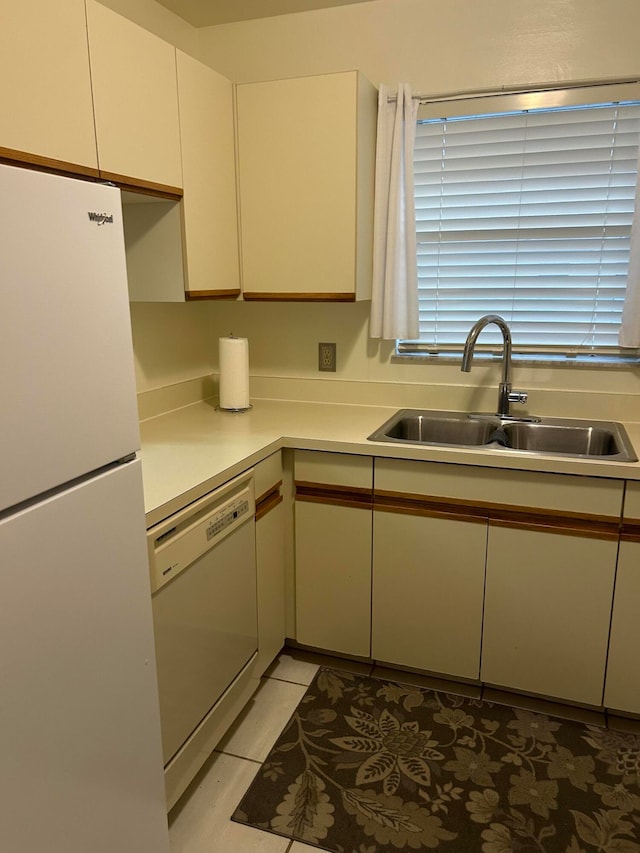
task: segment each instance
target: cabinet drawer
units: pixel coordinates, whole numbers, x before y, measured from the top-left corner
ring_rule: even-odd
[[[254,468],[254,479],[256,500],[258,501],[264,496],[282,483],[283,477],[282,457],[280,451],[278,451],[255,465]]]
[[[626,486],[624,504],[624,519],[631,521],[633,520],[640,524],[640,482],[636,481],[627,481]]]
[[[297,451],[295,457],[295,478],[297,482],[334,485],[371,490],[373,485],[373,461],[370,457],[319,451]]]
[[[375,492],[443,498],[471,505],[529,508],[619,519],[622,505],[623,481],[619,480],[571,475],[505,470],[427,462],[421,463],[410,461],[377,458],[375,464]]]

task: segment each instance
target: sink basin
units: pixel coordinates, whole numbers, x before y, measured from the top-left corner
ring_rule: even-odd
[[[571,426],[546,423],[511,423],[503,426],[509,447],[514,449],[544,453],[559,453],[564,455],[605,456],[618,456],[627,450],[619,429],[611,429],[615,425],[599,426]]]
[[[469,446],[476,446],[488,443],[492,434],[500,425],[500,420],[473,420],[464,415],[460,416],[456,413],[421,412],[404,410],[399,417],[395,417],[378,431],[381,435],[375,434],[369,438],[373,440],[390,441],[404,441],[414,443],[430,443]]]
[[[614,461],[636,462],[637,458],[623,426],[615,422],[544,418],[537,422],[502,420],[494,415],[472,415],[462,412],[451,412],[403,409],[399,411],[368,438],[373,441],[481,448],[511,452],[607,459]]]

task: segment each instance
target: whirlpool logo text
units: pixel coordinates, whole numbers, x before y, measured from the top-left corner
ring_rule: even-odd
[[[88,212],[89,221],[94,222],[99,226],[105,224],[113,224],[113,214],[102,213],[98,213],[93,211]]]

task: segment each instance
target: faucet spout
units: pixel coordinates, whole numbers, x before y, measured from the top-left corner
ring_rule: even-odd
[[[511,391],[511,364],[512,342],[510,329],[505,320],[497,314],[487,314],[480,318],[471,328],[465,342],[461,366],[462,372],[469,372],[471,369],[476,341],[482,330],[489,324],[496,324],[502,333],[503,341],[503,360],[502,378],[498,390],[498,405],[496,414],[502,418],[510,418],[510,402],[527,402],[527,392]]]

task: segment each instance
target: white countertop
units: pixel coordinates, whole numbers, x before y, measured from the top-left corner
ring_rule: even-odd
[[[366,438],[397,411],[396,407],[385,407],[256,399],[250,411],[242,413],[221,412],[216,410],[214,401],[202,401],[144,421],[140,424],[145,502],[148,527],[154,524],[283,447],[318,450],[535,471],[640,480],[640,463],[624,463],[612,461],[524,453],[512,450],[494,450],[370,442]],[[624,424],[636,452],[640,451],[640,424]]]

